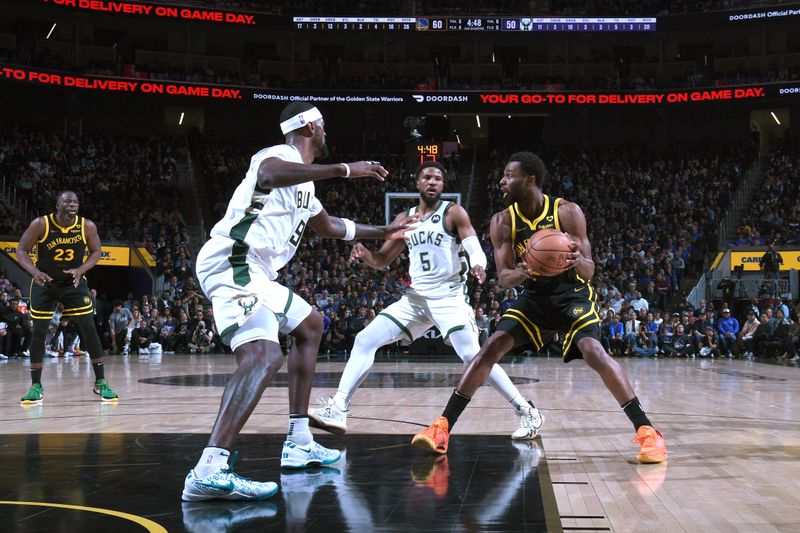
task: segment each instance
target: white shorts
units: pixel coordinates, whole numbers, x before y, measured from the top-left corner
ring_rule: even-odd
[[[466,328],[477,336],[478,332],[474,317],[474,311],[465,300],[465,296],[461,294],[439,299],[429,299],[413,293],[407,293],[397,302],[391,305],[379,313],[393,321],[411,341],[421,336],[434,325],[438,328],[445,342],[449,344],[449,334]]]
[[[213,237],[203,246],[198,255],[196,269],[200,286],[212,303],[215,320],[223,342],[230,345],[232,349],[243,343],[236,333],[255,317],[255,323],[246,328],[249,333],[248,341],[262,339],[278,342],[278,333],[289,334],[311,313],[312,307],[299,296],[283,285],[271,280],[252,255],[248,255],[247,261],[239,266],[233,266],[230,260],[230,247]],[[275,325],[265,314],[257,312],[262,306],[274,315]]]

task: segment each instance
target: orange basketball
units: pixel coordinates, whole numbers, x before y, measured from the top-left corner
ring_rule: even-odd
[[[544,229],[535,233],[528,241],[524,256],[523,261],[529,269],[543,276],[555,276],[568,269],[566,262],[572,241],[566,234],[554,229]]]

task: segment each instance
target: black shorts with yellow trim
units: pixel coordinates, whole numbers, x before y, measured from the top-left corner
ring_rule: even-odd
[[[516,303],[503,314],[497,329],[512,334],[516,346],[532,344],[536,351],[542,351],[557,333],[560,335],[564,362],[583,357],[577,346],[578,341],[585,337],[600,339],[600,319],[593,289],[587,282],[579,285],[571,284],[559,284],[555,291],[541,292],[537,294],[527,289],[523,291]]]
[[[32,283],[30,291],[30,314],[33,319],[50,320],[56,307],[59,302],[63,305],[62,316],[67,317],[74,317],[93,314],[93,305],[90,297],[87,280],[83,278],[77,288],[70,283],[66,285],[50,282],[42,286]]]

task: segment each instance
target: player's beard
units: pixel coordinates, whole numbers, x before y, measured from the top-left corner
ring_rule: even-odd
[[[420,195],[421,198],[424,203],[429,206],[433,206],[437,204],[441,197],[441,193],[437,193],[435,196],[431,197],[426,194],[426,192],[421,192]]]

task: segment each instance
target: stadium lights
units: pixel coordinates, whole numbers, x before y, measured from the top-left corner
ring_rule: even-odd
[[[480,128],[481,128],[481,122],[479,116],[480,115],[476,115],[476,119],[477,127]]]
[[[47,39],[48,41],[51,36],[56,27],[57,23],[53,23],[53,24],[50,30],[47,35],[46,39]]]
[[[461,144],[461,142],[459,134],[456,134],[456,138],[459,145]]]
[[[777,116],[776,116],[775,112],[773,112],[771,111],[770,113],[772,117],[778,125],[781,125],[781,123]]]
[[[178,124],[178,125],[182,125],[184,118],[185,113],[183,112],[182,111],[179,119]]]

